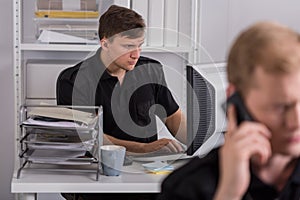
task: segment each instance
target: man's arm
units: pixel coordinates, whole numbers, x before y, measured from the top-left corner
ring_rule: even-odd
[[[178,109],[177,111],[168,117],[166,118],[165,123],[168,129],[173,136],[177,139],[184,144],[188,143],[187,142],[187,132],[186,121],[185,117],[182,112],[181,109]]]
[[[141,143],[133,141],[124,140],[118,139],[112,136],[105,134],[104,135],[104,144],[113,144],[123,146],[125,147],[127,151],[131,152],[140,153],[144,153],[156,151],[160,150],[169,145],[172,141],[171,139],[163,138],[150,143]]]

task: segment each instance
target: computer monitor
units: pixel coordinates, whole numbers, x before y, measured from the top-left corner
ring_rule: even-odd
[[[226,99],[227,76],[226,69],[226,63],[211,63],[209,64],[187,65],[187,134],[188,132],[187,141],[188,145],[187,155],[204,155],[214,148],[223,143],[223,134],[226,128],[226,115],[222,106]]]

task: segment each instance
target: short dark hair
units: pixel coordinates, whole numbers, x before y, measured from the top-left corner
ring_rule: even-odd
[[[132,10],[127,8],[114,5],[113,5],[109,7],[109,9],[100,17],[99,22],[98,34],[100,40],[105,37],[107,38],[111,38],[117,34],[121,34],[121,36],[127,36],[130,38],[136,38],[142,36],[144,33],[145,28],[145,24],[144,20],[141,15]]]
[[[296,32],[288,27],[275,22],[267,21],[262,21],[254,24],[242,32],[240,34],[236,39],[229,52],[227,62],[227,72],[229,82],[236,86],[237,90],[242,93],[246,91],[255,84],[255,80],[253,74],[256,68],[258,67],[262,68],[265,72],[272,73],[291,73],[300,69],[300,56],[294,51],[286,51],[291,49],[291,45],[300,45],[300,34]]]

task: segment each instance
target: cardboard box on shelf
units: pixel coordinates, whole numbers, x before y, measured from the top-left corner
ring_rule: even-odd
[[[69,0],[37,0],[37,9],[40,10],[62,10],[81,11],[98,11],[97,4],[96,0],[73,0],[72,2]]]

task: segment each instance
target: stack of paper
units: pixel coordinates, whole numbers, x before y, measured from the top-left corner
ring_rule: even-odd
[[[143,164],[142,165],[145,169],[147,171],[150,173],[159,174],[167,174],[173,171],[174,169],[175,168],[171,165],[165,162],[160,161],[156,161],[154,162]]]
[[[68,120],[70,121],[82,123],[86,125],[92,124],[96,122],[98,120],[96,115],[93,113],[81,111],[64,107],[50,107],[44,106],[46,107],[37,107],[30,110],[29,113],[30,116],[50,118],[57,120]],[[43,120],[46,121],[47,123],[47,120]]]
[[[97,145],[97,136],[98,132],[97,127],[99,120],[97,115],[93,113],[85,112],[64,107],[46,106],[38,106],[28,109],[28,118],[22,122],[21,126],[23,126],[26,131],[27,136],[22,139],[28,150],[25,152],[24,156],[30,161],[37,163],[55,163],[68,162],[72,159],[93,159],[93,155],[94,149]]]
[[[98,18],[99,14],[96,0],[37,0],[37,9],[35,13],[36,17],[43,18]]]
[[[50,164],[48,163],[57,164],[71,164],[73,165],[77,163],[75,161],[75,163],[69,160],[71,160],[74,158],[84,157],[85,155],[85,151],[68,151],[64,150],[64,151],[51,150],[47,149],[48,150],[42,150],[38,149],[38,150],[33,151],[28,159],[28,160],[33,162],[36,163],[43,163]],[[78,162],[78,164],[83,164],[82,162]]]
[[[57,44],[97,44],[98,42],[98,40],[91,40],[80,37],[73,36],[69,34],[65,34],[53,31],[45,30],[43,30],[39,36],[38,39],[38,41],[42,43]]]
[[[38,31],[40,35],[43,31],[50,31],[58,33],[76,37],[90,40],[93,42],[93,41],[98,40],[98,33],[97,35],[98,28],[97,24],[92,24],[80,25],[74,24],[76,25],[70,24],[56,24],[52,25],[44,24],[40,24],[38,28]]]
[[[37,25],[37,37],[39,42],[48,43],[63,43],[67,44],[71,43],[80,44],[98,44],[98,17],[99,19],[98,2],[95,0],[37,0],[37,4],[35,13]]]

